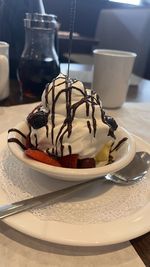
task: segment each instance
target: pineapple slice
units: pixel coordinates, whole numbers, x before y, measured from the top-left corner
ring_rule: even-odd
[[[95,159],[97,163],[107,161],[108,163],[109,157],[110,149],[112,145],[113,142],[112,141],[108,141],[110,142],[106,143],[98,153],[95,158]]]

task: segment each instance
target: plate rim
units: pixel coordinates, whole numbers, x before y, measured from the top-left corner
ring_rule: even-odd
[[[80,225],[74,224],[74,225],[62,222],[52,221],[42,221],[28,211],[3,219],[4,222],[15,229],[25,234],[35,238],[54,243],[75,246],[97,246],[110,245],[127,241],[146,233],[150,230],[150,225],[149,225],[147,216],[150,216],[150,203],[147,203],[147,205],[139,210],[135,213],[123,218],[118,219],[110,222],[102,222],[95,224],[86,224]],[[141,138],[133,135],[137,142],[142,142],[142,145],[145,146],[145,150],[149,152],[150,150],[150,145]],[[91,239],[86,240],[82,237],[88,236],[89,231],[94,231],[94,234]],[[121,231],[121,235],[116,236],[115,229]],[[7,146],[7,142],[3,142],[2,150]],[[1,138],[6,138],[6,132],[1,134]],[[32,226],[38,223],[38,227],[37,228],[29,226],[32,222]],[[67,236],[62,235],[64,232],[64,227],[67,232]],[[111,227],[114,227],[114,233],[112,232]],[[25,222],[26,217],[28,218],[27,223]],[[125,230],[125,229],[128,230],[128,235]],[[55,231],[51,231],[52,228]],[[48,230],[50,230],[50,235],[48,231]],[[107,235],[105,234],[107,229]],[[115,233],[115,239],[113,238]],[[78,237],[80,233],[80,238]],[[96,238],[96,240],[93,239]]]

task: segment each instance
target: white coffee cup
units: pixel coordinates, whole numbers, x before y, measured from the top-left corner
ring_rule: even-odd
[[[8,97],[9,95],[9,44],[5,42],[0,42],[0,100],[2,100]]]
[[[93,51],[94,57],[94,62],[93,83],[92,88],[98,93],[102,102],[103,107],[106,108],[118,108],[122,106],[126,99],[129,84],[130,76],[132,72],[133,67],[136,56],[136,54],[131,52],[112,50],[97,49]]]

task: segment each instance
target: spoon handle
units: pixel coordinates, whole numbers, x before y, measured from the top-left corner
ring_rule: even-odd
[[[68,195],[79,190],[99,179],[100,178],[95,178],[95,179],[87,181],[65,188],[52,192],[37,196],[23,200],[8,204],[4,205],[0,205],[0,219],[10,216],[14,214],[19,213],[26,210],[42,205],[44,203],[52,201],[54,202],[57,201],[63,197]]]

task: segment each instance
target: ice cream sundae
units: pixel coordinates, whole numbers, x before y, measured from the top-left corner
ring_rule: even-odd
[[[88,168],[95,167],[97,162],[105,162],[106,165],[113,161],[111,153],[114,149],[115,133],[118,127],[116,121],[110,116],[106,115],[98,95],[93,91],[85,88],[82,82],[70,78],[60,73],[52,82],[47,85],[42,95],[41,102],[34,110],[29,113],[26,120],[29,128],[29,132],[26,138],[25,154],[30,157],[48,164],[58,166],[72,168]],[[123,138],[117,145],[118,148],[127,138]]]

